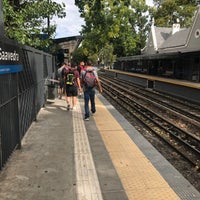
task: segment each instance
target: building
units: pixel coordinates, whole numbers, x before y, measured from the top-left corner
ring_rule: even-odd
[[[154,26],[154,21],[152,24],[151,29],[147,43],[144,49],[141,50],[141,55],[117,58],[114,68],[117,69],[134,72],[167,77],[192,81],[196,82],[200,82],[200,6],[199,6],[195,13],[193,23],[190,28],[181,28],[179,23],[174,24],[171,28],[162,27],[158,27]]]
[[[147,44],[147,46],[142,50],[142,54],[161,54],[166,53],[177,52],[181,53],[193,51],[199,51],[200,49],[200,7],[199,7],[195,15],[192,27],[188,28],[181,28],[179,23],[173,24],[172,28],[159,27],[155,27],[153,21],[151,28],[151,30]]]
[[[66,62],[71,61],[72,57],[72,53],[78,48],[82,40],[83,36],[78,35],[80,36],[76,36],[61,38],[55,39],[54,42],[59,46],[58,55],[57,53],[58,62],[59,64],[65,61]]]

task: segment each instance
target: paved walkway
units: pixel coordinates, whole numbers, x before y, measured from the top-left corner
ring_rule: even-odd
[[[63,100],[56,99],[48,103],[45,108],[42,108],[38,116],[37,122],[34,122],[25,136],[22,142],[22,149],[14,152],[6,166],[0,174],[0,200],[103,200],[127,200],[127,197],[122,186],[119,178],[106,149],[95,123],[94,117],[90,117],[90,121],[83,121],[83,99],[78,100],[76,109],[72,111],[66,111],[66,103],[63,97]],[[94,115],[102,115],[99,112]]]
[[[87,121],[83,121],[83,99],[79,99],[76,110],[70,111],[66,111],[66,103],[63,98],[62,100],[56,99],[48,103],[45,108],[42,108],[38,116],[37,122],[34,122],[25,136],[22,142],[22,149],[15,151],[3,170],[0,174],[0,200],[103,200],[152,199],[171,199],[192,200],[199,200],[199,194],[189,182],[183,178],[181,174],[142,136],[136,130],[129,122],[100,95],[97,95],[96,103],[97,113]],[[169,183],[166,185],[161,176]],[[178,196],[174,195],[174,191]]]
[[[72,112],[66,112],[66,104],[64,100],[57,99],[48,103],[46,107],[41,110],[38,116],[37,122],[34,122],[25,136],[22,143],[22,149],[15,151],[4,169],[0,174],[0,200],[65,200],[75,200],[75,189],[76,185],[75,183],[74,146],[74,142],[72,116]]]

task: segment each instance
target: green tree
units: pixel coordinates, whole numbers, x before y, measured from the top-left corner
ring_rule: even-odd
[[[113,65],[112,64],[116,58],[116,57],[113,53],[113,45],[111,45],[107,44],[99,53],[98,58],[99,64],[103,64],[105,66],[109,68]]]
[[[87,50],[88,55],[92,54],[96,54],[98,55],[112,45],[113,49],[113,54],[119,56],[134,55],[140,53],[140,49],[144,47],[148,30],[148,23],[147,14],[148,6],[146,6],[145,0],[100,0],[75,0],[76,5],[78,6],[81,14],[85,21],[85,26],[83,26],[82,34],[84,35],[83,47]]]
[[[82,46],[78,48],[73,52],[72,57],[72,62],[76,64],[76,65],[80,65],[78,64],[83,61],[85,62],[87,60],[87,56],[86,58],[83,47]]]
[[[140,50],[145,46],[147,34],[150,26],[149,27],[148,19],[147,15],[148,7],[145,2],[146,1],[140,0],[138,1],[123,1],[125,2],[121,6],[117,7],[118,11],[117,17],[119,24],[120,29],[119,30],[119,36],[114,39],[115,47],[115,51],[118,57],[119,56],[124,56],[140,54]]]
[[[55,16],[62,18],[66,16],[66,14],[64,11],[65,5],[64,3],[60,4],[56,3],[51,0],[27,0],[29,1],[17,0],[14,1],[10,0],[3,0],[4,24],[5,34],[8,38],[16,40],[20,43],[35,47],[42,50],[49,49],[49,47],[52,42],[52,38],[54,35],[56,29],[56,25],[51,25],[50,20]]]
[[[171,27],[173,23],[176,23],[176,20],[179,19],[181,27],[189,27],[191,26],[195,10],[196,10],[197,6],[197,1],[195,0],[166,0],[164,1],[154,0],[155,8],[153,11],[153,16],[155,20],[155,24],[156,26],[165,27]]]

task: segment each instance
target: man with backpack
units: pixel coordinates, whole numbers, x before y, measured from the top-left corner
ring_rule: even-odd
[[[92,66],[91,62],[89,61],[88,61],[86,66],[85,67],[83,71],[82,69],[81,76],[81,82],[83,87],[84,97],[84,102],[85,116],[85,120],[88,121],[89,121],[90,114],[89,105],[89,100],[91,104],[91,111],[92,115],[96,112],[95,101],[95,87],[97,86],[99,90],[100,93],[102,93],[102,89],[101,84],[96,71],[95,70]]]
[[[72,66],[68,66],[65,72],[65,77],[64,81],[65,81],[66,94],[67,110],[70,110],[70,104],[72,104],[71,110],[76,108],[76,99],[78,94],[78,90],[82,91],[81,90],[81,88],[79,72]]]

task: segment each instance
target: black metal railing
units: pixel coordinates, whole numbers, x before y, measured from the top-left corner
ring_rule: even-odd
[[[33,121],[37,119],[37,115],[39,111],[44,105],[46,101],[45,82],[46,77],[54,77],[55,68],[54,63],[55,65],[54,57],[51,55],[35,49],[28,47],[24,46],[20,46],[23,53],[22,57],[23,71],[16,73],[0,74],[0,170],[1,170],[14,150],[21,147],[21,141],[29,128]]]

